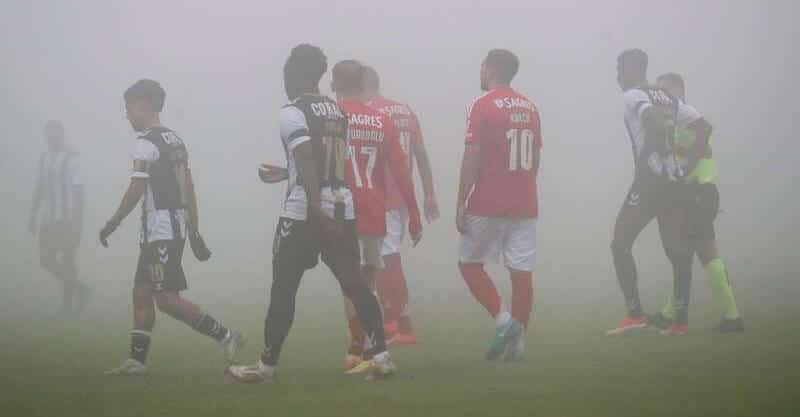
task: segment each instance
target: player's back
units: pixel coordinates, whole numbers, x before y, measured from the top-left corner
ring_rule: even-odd
[[[408,162],[409,173],[413,173],[413,155],[412,151],[414,144],[423,142],[422,135],[418,120],[416,115],[411,108],[407,105],[381,96],[377,96],[367,103],[369,106],[390,118],[393,122],[396,129],[401,147]],[[386,209],[392,209],[405,208],[406,204],[387,166],[386,173],[387,177],[386,184]]]
[[[509,87],[503,87],[492,90],[475,100],[470,111],[466,143],[480,145],[480,167],[479,176],[468,205],[468,213],[482,216],[538,217],[538,209],[536,176],[538,167],[537,154],[542,142],[539,115],[536,107],[528,98]]]
[[[349,163],[347,169],[347,181],[354,194],[359,234],[366,235],[381,236],[385,234],[386,169],[391,152],[400,152],[395,129],[390,118],[384,115],[362,102],[354,100],[340,100],[339,104],[347,115],[348,125],[347,131]]]

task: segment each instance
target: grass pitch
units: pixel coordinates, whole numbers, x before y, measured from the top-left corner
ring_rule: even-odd
[[[800,338],[788,305],[747,316],[748,332],[736,335],[713,335],[706,329],[714,323],[712,315],[694,314],[694,330],[688,337],[663,337],[654,332],[614,339],[603,336],[604,328],[614,323],[618,305],[597,311],[548,305],[545,299],[539,304],[524,363],[488,363],[481,358],[492,334],[491,324],[479,308],[460,295],[451,305],[431,305],[417,313],[420,345],[392,351],[401,373],[393,380],[373,383],[341,374],[345,338],[339,295],[322,304],[319,297],[300,299],[296,323],[284,351],[278,384],[224,385],[222,354],[214,343],[159,314],[149,362],[151,375],[141,378],[114,378],[102,376],[102,370],[118,364],[127,354],[128,311],[123,302],[101,318],[87,317],[76,322],[23,312],[4,316],[0,336],[2,355],[0,416],[90,417],[161,416],[179,417],[228,416],[605,416],[758,416],[797,415],[796,379],[800,372],[797,349]],[[254,305],[216,313],[227,322],[241,326],[250,338],[241,360],[251,362],[260,350],[264,305]]]

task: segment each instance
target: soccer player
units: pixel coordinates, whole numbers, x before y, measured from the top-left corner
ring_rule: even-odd
[[[619,54],[617,68],[618,72],[617,81],[624,93],[625,113],[624,119],[633,150],[635,165],[634,180],[617,217],[611,246],[616,273],[626,302],[627,314],[617,327],[607,332],[611,337],[647,327],[647,319],[640,302],[635,262],[632,253],[633,244],[640,233],[653,219],[657,219],[663,247],[672,265],[674,278],[675,321],[664,334],[683,335],[688,331],[688,310],[690,293],[692,252],[688,239],[687,193],[682,179],[689,170],[684,166],[678,164],[673,151],[675,127],[679,120],[695,133],[698,140],[689,164],[695,164],[699,153],[704,152],[702,146],[707,143],[711,128],[710,124],[692,109],[683,105],[666,91],[647,85],[647,74],[648,55],[640,49],[631,49]]]
[[[142,216],[140,236],[140,251],[133,289],[134,328],[130,333],[130,356],[122,365],[107,372],[108,375],[143,375],[148,370],[145,365],[150,345],[151,332],[155,323],[155,305],[163,312],[215,340],[222,346],[227,360],[232,361],[243,343],[241,333],[230,330],[193,303],[179,294],[188,287],[181,263],[186,237],[199,232],[199,217],[193,179],[188,164],[188,152],[185,143],[175,132],[163,126],[159,115],[163,108],[166,95],[160,84],[153,80],[143,79],[132,85],[124,94],[127,117],[138,136],[132,151],[133,170],[130,183],[118,209],[98,234],[101,244],[107,248],[109,237],[142,199]]]
[[[337,63],[332,70],[332,89],[336,94],[339,105],[349,120],[347,132],[349,162],[346,173],[348,186],[353,191],[362,261],[362,275],[373,289],[376,274],[384,268],[381,250],[387,232],[386,209],[389,181],[393,180],[410,217],[409,230],[415,246],[421,238],[422,228],[407,158],[402,148],[398,131],[390,117],[368,106],[364,101],[365,67],[357,61],[347,60]],[[345,299],[346,311],[351,337],[345,367],[352,373],[362,372],[369,367],[369,363],[359,366],[365,343],[364,332],[356,315],[352,304]],[[387,177],[390,172],[393,179]]]
[[[386,210],[386,237],[384,238],[381,252],[385,266],[377,280],[377,288],[384,312],[385,328],[389,345],[414,345],[417,339],[408,311],[409,295],[401,259],[400,251],[404,238],[409,216],[407,203],[402,197],[392,173],[387,168]],[[413,179],[413,162],[416,161],[423,187],[425,215],[429,223],[439,219],[439,210],[433,183],[431,166],[424,143],[417,116],[409,106],[384,97],[380,93],[380,82],[378,73],[371,67],[366,67],[365,93],[368,105],[391,118],[399,132],[400,143],[408,161],[408,167]]]
[[[707,280],[722,318],[715,331],[722,333],[740,332],[744,330],[743,321],[738,311],[732,287],[728,277],[725,265],[719,256],[715,235],[714,221],[719,211],[719,192],[716,184],[718,176],[716,163],[709,150],[709,154],[699,160],[696,166],[686,178],[694,198],[689,200],[696,204],[690,205],[691,242],[699,260],[705,269]],[[693,107],[686,103],[684,78],[678,73],[668,73],[657,77],[657,86],[665,90],[689,107]],[[649,324],[664,329],[670,326],[674,318],[674,305],[672,297],[669,297],[662,310],[649,318]],[[687,141],[684,146],[690,149],[694,139],[688,131],[682,130]]]
[[[78,154],[66,143],[64,127],[61,122],[54,120],[47,122],[44,131],[48,149],[40,155],[37,176],[28,226],[29,231],[34,236],[39,228],[40,265],[63,284],[62,301],[59,317],[69,316],[82,312],[87,304],[90,291],[89,287],[78,279],[78,272],[76,254],[79,246],[83,224],[84,198],[84,187],[78,167]]]
[[[536,107],[528,98],[514,90],[510,85],[519,68],[519,59],[509,50],[495,49],[489,52],[482,64],[480,73],[481,89],[487,92],[476,99],[470,109],[467,123],[466,144],[461,168],[456,217],[457,230],[461,235],[459,269],[472,294],[486,309],[496,321],[496,335],[486,355],[486,360],[494,360],[504,353],[507,360],[520,360],[524,347],[524,333],[529,321],[533,302],[532,272],[534,268],[536,251],[536,224],[538,216],[537,179],[542,141],[539,112]],[[511,311],[510,315],[484,268],[485,262],[497,262],[501,252],[512,281]]]
[[[280,134],[286,154],[289,176],[289,187],[281,216],[278,221],[273,251],[273,281],[264,331],[265,348],[258,363],[250,366],[231,366],[226,369],[226,377],[233,382],[254,383],[272,379],[275,374],[282,347],[290,329],[294,316],[296,294],[304,271],[315,267],[320,256],[340,283],[342,290],[353,303],[371,346],[368,353],[373,357],[368,378],[382,378],[392,375],[396,369],[386,348],[379,302],[360,273],[360,258],[353,197],[345,182],[348,147],[347,136],[347,119],[337,102],[319,93],[319,81],[327,70],[327,59],[320,48],[306,43],[293,48],[284,66],[285,89],[290,102],[280,111]]]

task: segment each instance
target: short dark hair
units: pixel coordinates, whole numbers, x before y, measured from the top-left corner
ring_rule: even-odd
[[[300,44],[293,48],[284,65],[284,78],[286,91],[290,98],[295,98],[305,89],[318,88],[319,82],[327,70],[327,58],[323,52],[319,47],[309,44]]]
[[[671,72],[660,75],[657,79],[660,81],[662,80],[667,82],[672,83],[679,87],[683,91],[685,91],[685,85],[683,77],[677,73]]]
[[[350,59],[338,62],[332,69],[332,78],[336,87],[338,92],[350,93],[357,92],[362,92],[364,88],[365,74],[365,67],[359,61]]]
[[[138,100],[145,100],[150,104],[153,111],[157,112],[161,112],[164,106],[166,95],[165,91],[159,83],[150,79],[141,79],[135,83],[125,91],[124,96],[126,103]]]
[[[366,88],[377,92],[380,88],[380,78],[378,73],[373,67],[369,66],[364,66],[364,84]]]
[[[631,74],[631,73],[642,76],[646,75],[649,59],[647,53],[642,50],[637,48],[633,48],[624,51],[619,55],[618,60],[619,67],[627,74]]]
[[[501,82],[510,83],[518,72],[520,63],[518,57],[510,51],[505,49],[494,49],[489,51],[485,61],[487,66],[492,68],[496,71],[496,75]]]

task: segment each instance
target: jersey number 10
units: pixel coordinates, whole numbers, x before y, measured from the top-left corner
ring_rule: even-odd
[[[531,129],[509,129],[506,133],[506,139],[510,142],[509,155],[509,171],[516,171],[521,168],[522,170],[529,171],[533,169],[533,162],[534,134]]]

